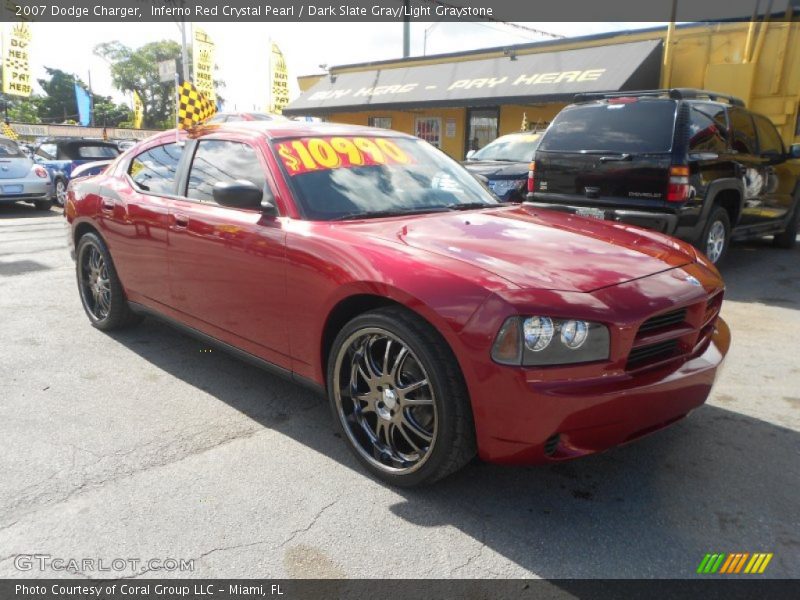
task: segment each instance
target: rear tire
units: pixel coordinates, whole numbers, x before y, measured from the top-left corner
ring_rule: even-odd
[[[708,258],[713,264],[717,265],[721,263],[726,256],[730,242],[731,230],[731,225],[730,218],[727,211],[720,206],[713,206],[702,234],[696,245]]]
[[[370,311],[351,320],[336,337],[329,355],[327,375],[328,394],[337,427],[353,453],[373,475],[390,484],[405,487],[430,484],[456,471],[468,463],[477,454],[473,420],[468,393],[460,368],[449,346],[436,330],[418,316],[401,307],[388,307]]]
[[[42,211],[49,211],[52,206],[52,202],[49,200],[38,200],[34,202],[35,210]]]
[[[79,291],[83,307],[93,326],[105,332],[138,324],[143,318],[130,310],[123,288],[115,269],[110,253],[102,239],[94,233],[87,233],[80,238],[76,251],[76,274]]]
[[[785,231],[774,236],[773,241],[774,246],[784,249],[791,249],[795,247],[798,233],[800,226],[800,198],[798,198],[795,203],[794,211],[789,223]]]

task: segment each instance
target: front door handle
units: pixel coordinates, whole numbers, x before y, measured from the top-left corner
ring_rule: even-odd
[[[189,222],[189,218],[183,215],[175,215],[175,228],[184,228],[188,227]]]

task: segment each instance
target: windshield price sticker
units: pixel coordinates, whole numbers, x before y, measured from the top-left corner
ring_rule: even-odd
[[[297,139],[276,144],[277,152],[289,175],[293,176],[313,171],[362,166],[397,165],[410,164],[416,162],[391,139],[378,137],[371,138],[363,137],[332,137]]]

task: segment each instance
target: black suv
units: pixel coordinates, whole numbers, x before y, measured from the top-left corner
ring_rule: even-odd
[[[690,241],[717,263],[723,258],[730,240],[774,234],[776,246],[790,248],[795,244],[800,218],[800,164],[790,159],[800,158],[800,144],[796,144],[787,152],[775,127],[766,117],[747,110],[740,99],[700,90],[673,89],[576,96],[576,103],[565,107],[555,118],[538,146],[527,199],[540,207],[570,211],[580,215],[614,220],[654,229]]]

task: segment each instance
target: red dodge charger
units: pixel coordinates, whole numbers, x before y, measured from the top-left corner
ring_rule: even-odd
[[[729,329],[719,316],[724,286],[716,267],[689,245],[651,231],[518,205],[503,204],[455,161],[418,139],[391,131],[340,125],[281,122],[241,122],[157,135],[116,160],[102,175],[73,182],[66,205],[81,300],[92,325],[104,331],[135,324],[146,314],[157,316],[237,354],[326,393],[344,439],[364,466],[382,479],[401,486],[434,482],[465,465],[476,453],[485,460],[504,463],[542,463],[574,458],[620,445],[679,420],[705,401],[730,342]]]

